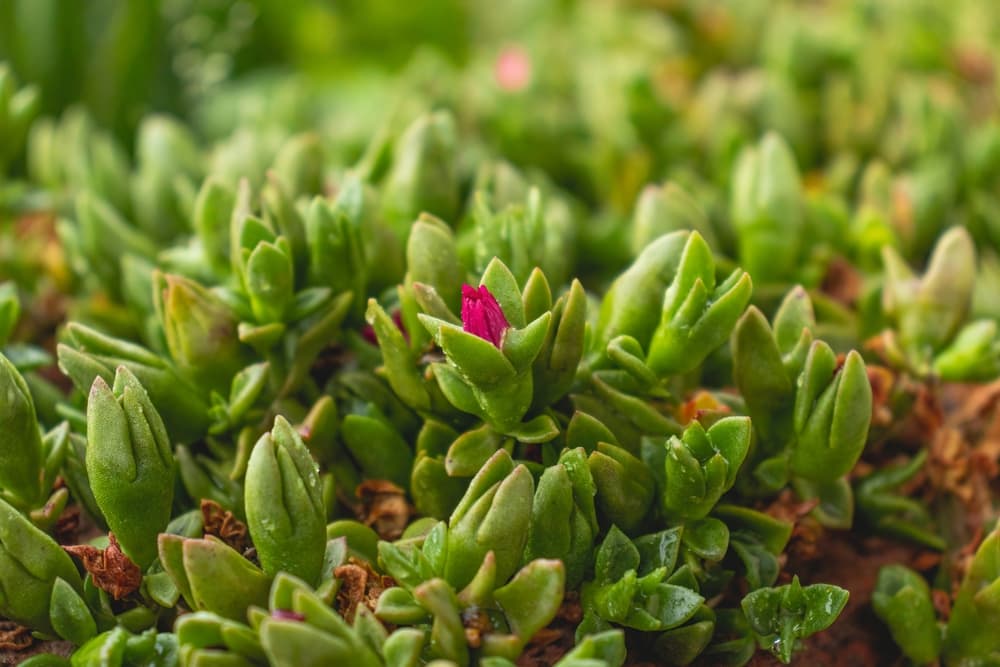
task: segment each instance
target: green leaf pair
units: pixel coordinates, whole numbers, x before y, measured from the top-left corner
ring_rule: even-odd
[[[6,502],[0,499],[0,615],[52,635],[59,635],[76,642],[88,636],[87,621],[94,622],[82,599],[83,583],[71,558],[53,539],[33,525],[29,520]]]
[[[241,622],[245,620],[248,607],[252,605],[265,606],[272,579],[238,552],[217,538],[210,536],[203,539],[187,538],[177,535],[161,533],[158,540],[158,553],[161,564],[190,608],[196,611],[210,611],[228,619]]]
[[[892,247],[883,248],[882,254],[886,277],[882,295],[882,305],[892,327],[883,333],[886,354],[890,362],[921,377],[936,376],[948,381],[984,381],[1000,375],[1000,345],[997,341],[997,324],[991,320],[969,321],[973,290],[977,279],[976,252],[971,236],[964,227],[955,227],[943,234],[935,245],[925,273],[918,277]]]
[[[641,537],[633,543],[616,526],[612,527],[595,554],[595,579],[582,587],[582,602],[586,616],[577,632],[579,637],[588,632],[588,626],[595,626],[595,618],[646,632],[660,632],[679,627],[695,616],[705,599],[691,588],[665,581],[672,571],[677,558],[679,542],[675,534],[662,533]]]
[[[918,664],[925,664],[936,660],[940,654],[942,633],[937,623],[928,585],[919,574],[900,564],[881,567],[872,597],[872,604],[876,614],[888,625],[894,639],[909,659]]]
[[[639,255],[645,247],[661,236],[674,232],[684,230],[696,231],[712,247],[718,247],[712,227],[708,217],[696,199],[677,183],[670,181],[661,186],[649,185],[645,187],[636,203],[632,219],[632,250],[635,255]]]
[[[761,284],[781,283],[796,279],[804,239],[805,229],[800,179],[794,155],[779,134],[767,133],[757,145],[744,148],[734,167],[730,205],[730,220],[737,237],[740,264]]]
[[[826,342],[812,339],[810,328],[814,325],[811,302],[803,289],[797,288],[787,295],[775,316],[772,329],[759,309],[751,308],[736,325],[733,341],[734,375],[759,437],[755,474],[766,487],[774,489],[784,484],[789,474],[817,483],[831,483],[851,470],[865,445],[872,411],[872,393],[862,357],[855,351],[849,352],[841,363]]]
[[[735,324],[749,302],[752,290],[750,273],[736,269],[716,287],[716,269],[711,250],[699,232],[692,232],[685,244],[676,275],[665,292],[660,323],[654,331],[648,347],[647,363],[651,370],[659,376],[689,372],[699,366],[709,354],[728,340]]]
[[[419,214],[426,212],[446,220],[453,219],[459,203],[457,163],[457,130],[454,118],[447,112],[439,111],[420,116],[409,125],[392,148],[392,164],[384,181],[382,207],[387,220],[403,241],[406,237],[409,225]]]
[[[459,592],[440,575],[451,565],[451,552],[456,543],[451,539],[451,530],[441,522],[424,535],[402,540],[396,543],[379,542],[379,561],[400,586],[388,589],[381,594],[374,615],[383,621],[399,625],[430,625],[429,651],[432,657],[450,660],[462,665],[469,663],[470,653],[463,619],[469,614],[489,612],[490,624],[481,637],[481,655],[515,660],[535,633],[552,621],[562,603],[566,571],[560,560],[533,559],[514,573],[490,550],[475,564],[472,576]]]
[[[221,393],[228,387],[233,376],[249,361],[248,350],[239,340],[236,315],[230,307],[217,296],[195,281],[180,276],[153,271],[153,295],[156,312],[163,329],[170,356],[182,372],[196,384]]]
[[[125,554],[141,568],[147,568],[157,557],[156,535],[166,527],[171,517],[176,466],[170,440],[163,422],[145,389],[126,367],[120,366],[116,371],[114,385],[110,388],[100,375],[95,379],[88,400],[86,466],[90,488],[110,529],[116,536]]]
[[[959,588],[946,625],[938,622],[929,586],[921,575],[898,563],[881,567],[872,598],[874,611],[888,627],[893,638],[910,660],[917,664],[928,664],[943,658],[945,664],[951,666],[993,663],[1000,657],[1000,644],[994,634],[983,630],[1000,618],[1000,532],[994,530],[984,540],[977,550]],[[823,601],[819,598],[812,604],[818,609]],[[744,600],[744,610],[749,604]]]
[[[538,481],[532,505],[528,536],[524,551],[524,562],[540,558],[558,558],[565,564],[567,587],[575,588],[583,579],[591,563],[594,543],[599,529],[594,501],[597,488],[591,474],[584,448],[564,449],[556,465],[546,468]]]
[[[1000,621],[1000,530],[994,529],[986,537],[978,548],[966,573],[953,604],[943,643],[943,654],[948,665],[987,664],[1000,660],[1000,638],[994,633],[987,630]]]
[[[717,422],[706,430],[697,422],[693,422],[680,438],[672,437],[666,442],[665,477],[661,502],[665,516],[674,521],[694,520],[706,517],[726,491],[734,485],[739,469],[749,450],[751,438],[751,428],[750,419],[745,417],[728,417]]]
[[[469,664],[470,655],[463,620],[463,611],[496,608],[502,609],[507,631],[500,630],[486,633],[481,640],[482,656],[515,660],[534,634],[546,626],[555,616],[562,602],[564,586],[564,570],[561,561],[538,559],[527,564],[505,585],[494,587],[497,580],[496,562],[489,551],[475,577],[463,591],[456,595],[445,580],[437,578],[425,582],[413,589],[413,599],[433,617],[430,635],[429,649],[431,657],[454,661],[460,665]]]
[[[360,297],[366,293],[369,270],[366,260],[366,243],[360,221],[350,215],[348,207],[344,202],[345,194],[332,205],[324,199],[317,197],[311,202],[305,217],[305,231],[309,255],[309,277],[311,285],[330,288],[335,295],[349,291],[358,296],[356,311],[364,304]]]
[[[464,587],[473,579],[487,552],[492,551],[496,560],[496,581],[506,581],[521,563],[532,517],[533,498],[535,487],[532,476],[524,465],[516,465],[505,450],[498,450],[471,480],[465,494],[449,518],[443,578],[456,588]]]
[[[570,279],[569,270],[573,260],[576,234],[568,208],[559,200],[551,201],[538,187],[531,187],[520,202],[501,205],[490,202],[488,193],[479,191],[470,212],[473,226],[475,266],[483,271],[495,257],[508,265],[518,282],[525,282],[534,269],[540,269],[558,286]]]
[[[796,575],[790,584],[774,588],[763,588],[753,591],[744,598],[741,605],[749,625],[757,635],[760,646],[771,650],[783,663],[788,664],[798,641],[827,628],[835,621],[846,604],[849,596],[846,590],[828,584],[818,584],[802,587]]]
[[[326,512],[316,465],[300,436],[284,418],[278,416],[271,432],[263,434],[254,447],[247,465],[245,484],[245,504],[248,527],[263,571],[270,577],[286,572],[313,584],[318,583],[324,558],[326,541]]]
[[[173,633],[159,633],[153,628],[139,634],[134,634],[124,627],[119,626],[95,636],[74,653],[70,661],[63,663],[47,663],[41,661],[42,654],[22,664],[29,664],[33,660],[39,660],[37,667],[51,667],[58,664],[71,665],[75,667],[79,665],[100,664],[109,667],[124,667],[135,664],[143,664],[152,667],[170,667],[176,664],[179,657],[177,639]],[[43,656],[49,658],[54,656]]]
[[[0,489],[17,502],[26,506],[34,506],[41,501],[47,489],[43,489],[43,443],[30,390],[24,379],[7,357],[0,353],[0,396],[4,397],[0,405],[0,433],[4,433],[0,450]]]

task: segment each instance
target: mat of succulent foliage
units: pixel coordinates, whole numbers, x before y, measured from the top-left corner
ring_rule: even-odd
[[[80,107],[45,116],[53,101],[0,66],[0,662],[33,665],[444,665],[602,667],[677,664],[1000,664],[1000,494],[1000,300],[1000,117],[994,79],[1000,16],[988,3],[843,2],[799,4],[687,1],[646,8],[568,2],[534,17],[536,30],[518,46],[470,45],[463,68],[425,55],[394,79],[371,70],[369,85],[294,75],[236,87],[188,84],[185,119],[147,114],[129,134],[129,119],[89,102],[116,136]],[[282,90],[281,103],[249,105]]]

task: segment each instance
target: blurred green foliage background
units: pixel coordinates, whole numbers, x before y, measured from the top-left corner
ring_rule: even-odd
[[[465,60],[474,41],[483,38],[487,12],[471,12],[471,3],[460,0],[430,0],[408,4],[389,0],[332,2],[324,0],[99,0],[80,2],[72,0],[5,0],[0,5],[0,60],[8,60],[19,79],[41,85],[43,110],[53,114],[74,103],[84,103],[99,123],[112,128],[125,140],[144,114],[154,110],[189,115],[215,86],[267,72],[294,71],[317,80],[348,76],[354,66],[367,65],[391,69],[404,64],[419,47],[430,47],[457,63]],[[509,15],[519,11],[509,6],[493,8]]]
[[[805,2],[786,0],[517,0],[499,3],[482,0],[130,0],[3,0],[0,4],[0,61],[8,61],[17,79],[40,86],[42,112],[53,115],[78,103],[129,148],[142,116],[161,110],[189,121],[209,140],[224,137],[248,118],[263,118],[290,131],[316,127],[337,107],[352,110],[327,125],[356,124],[359,136],[379,125],[389,91],[413,93],[406,81],[437,88],[432,104],[473,108],[467,84],[453,75],[458,71],[482,79],[481,65],[508,43],[524,44],[538,68],[531,101],[534,127],[511,133],[518,114],[499,119],[492,137],[525,139],[533,134],[572,135],[582,116],[588,133],[602,132],[619,145],[622,119],[631,120],[631,131],[647,144],[685,109],[694,106],[707,123],[716,120],[711,105],[742,105],[761,130],[778,130],[791,142],[802,167],[824,164],[838,146],[823,146],[815,134],[838,129],[823,110],[837,107],[830,95],[864,97],[875,121],[890,98],[909,96],[907,77],[962,72],[956,45],[993,59],[1000,23],[991,3],[972,0],[832,0]],[[539,162],[560,180],[569,181],[562,166],[545,162],[536,144],[526,149],[513,140],[498,147],[516,162]],[[725,124],[713,126],[729,155],[742,143]],[[719,81],[752,71],[754,79],[733,87]]]
[[[472,191],[474,165],[498,157],[565,192],[597,219],[587,226],[604,264],[620,266],[630,254],[613,221],[632,216],[643,186],[672,180],[693,194],[718,229],[718,246],[730,255],[736,251],[725,202],[737,154],[769,131],[778,132],[792,149],[814,219],[826,219],[814,244],[837,246],[852,211],[875,207],[884,218],[893,206],[890,191],[912,191],[910,216],[858,254],[863,266],[876,261],[880,242],[902,244],[909,259],[924,261],[935,238],[950,224],[964,224],[991,246],[1000,238],[1000,219],[990,187],[1000,179],[1000,115],[995,86],[1000,39],[1000,14],[994,3],[971,0],[519,0],[498,3],[485,0],[122,0],[3,0],[0,4],[0,56],[21,84],[38,86],[40,115],[56,119],[80,108],[121,147],[126,162],[141,162],[141,120],[162,112],[179,119],[206,150],[204,170],[259,181],[281,143],[300,132],[317,132],[329,176],[354,168],[379,177],[387,141],[422,113],[445,108],[455,117],[459,141],[459,171],[463,192]],[[530,78],[521,90],[505,89],[497,77],[501,59],[510,54],[524,59]],[[32,165],[15,143],[33,144],[23,136],[4,150],[14,158],[7,181],[24,177]]]

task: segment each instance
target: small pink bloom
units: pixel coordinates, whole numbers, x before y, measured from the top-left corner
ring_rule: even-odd
[[[525,89],[530,83],[531,77],[531,61],[526,51],[517,46],[509,46],[502,51],[497,58],[494,65],[494,75],[500,88],[509,92],[518,92]]]
[[[464,283],[462,287],[462,296],[461,317],[465,331],[491,342],[494,346],[499,347],[504,333],[510,326],[499,304],[484,284],[476,288]]]

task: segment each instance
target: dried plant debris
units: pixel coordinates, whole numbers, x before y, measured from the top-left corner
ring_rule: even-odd
[[[356,495],[361,499],[361,509],[359,520],[366,525],[372,527],[381,539],[392,541],[400,537],[408,524],[412,510],[406,499],[405,490],[385,480],[366,480],[356,488]]]
[[[236,518],[232,512],[223,508],[220,504],[212,500],[202,499],[200,505],[204,534],[215,536],[237,551],[245,555],[252,549],[252,545],[246,524]]]
[[[34,643],[31,633],[31,629],[25,626],[9,621],[0,621],[0,650],[5,651],[18,652],[28,648]]]
[[[109,533],[107,547],[103,549],[85,545],[69,546],[63,547],[66,551],[79,560],[85,570],[91,577],[96,587],[108,593],[116,600],[121,600],[138,590],[142,580],[142,573],[139,567],[123,553],[113,533]]]
[[[368,562],[352,558],[348,563],[334,568],[333,575],[341,584],[337,592],[335,608],[349,623],[354,621],[358,606],[362,605],[374,612],[379,597],[384,591],[396,585],[394,580],[390,577],[377,573]]]

